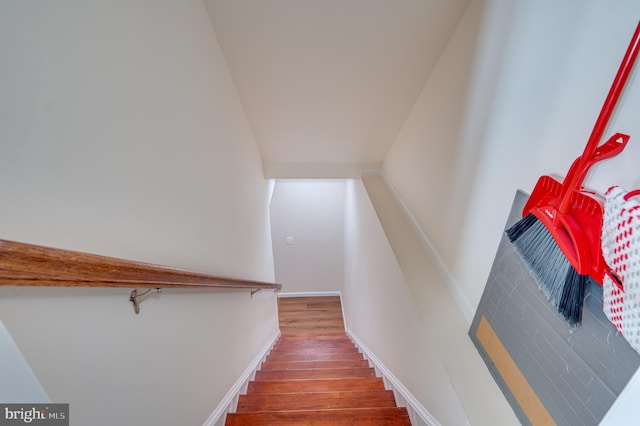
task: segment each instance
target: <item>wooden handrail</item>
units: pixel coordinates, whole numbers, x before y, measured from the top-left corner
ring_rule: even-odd
[[[150,288],[189,288],[256,291],[261,290],[281,290],[280,284],[223,277],[193,272],[185,270],[85,253],[46,247],[4,240],[0,240],[0,285],[11,286],[40,286],[85,287]]]

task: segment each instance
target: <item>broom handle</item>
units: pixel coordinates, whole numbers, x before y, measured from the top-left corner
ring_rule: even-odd
[[[577,162],[571,167],[563,186],[564,193],[559,208],[559,212],[563,214],[567,213],[569,209],[573,190],[577,189],[581,186],[586,174],[585,167],[588,167],[589,161],[594,154],[596,150],[630,73],[637,56],[640,50],[640,22],[639,22],[620,66],[587,143],[584,152]]]

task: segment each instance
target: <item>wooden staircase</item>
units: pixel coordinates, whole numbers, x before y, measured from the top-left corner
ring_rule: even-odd
[[[406,408],[397,408],[393,392],[385,389],[382,379],[378,377],[345,333],[331,334],[286,334],[281,336],[255,376],[255,380],[249,383],[247,393],[239,397],[237,412],[227,414],[226,426],[253,425],[330,425],[334,426],[349,425],[411,425]]]

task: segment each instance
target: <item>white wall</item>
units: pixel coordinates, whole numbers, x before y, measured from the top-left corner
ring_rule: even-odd
[[[274,298],[252,298],[248,292],[207,292],[166,290],[160,295],[152,294],[140,304],[140,315],[135,315],[126,289],[15,288],[0,287],[0,311],[4,323],[53,403],[70,403],[71,424],[105,426],[117,424],[138,425],[202,425],[265,343],[276,334],[277,327]]]
[[[127,3],[99,2],[4,2],[0,7],[0,37],[5,41],[0,48],[3,63],[1,76],[0,193],[5,201],[0,216],[0,234],[2,238],[113,255],[246,278],[271,278],[273,273],[267,213],[267,184],[262,178],[260,156],[202,1],[157,2],[141,0]]]
[[[614,403],[600,423],[600,426],[634,426],[637,422],[637,413],[638,397],[640,394],[640,375],[637,371],[635,374],[627,384],[622,393]]]
[[[482,146],[479,142],[486,131],[488,108],[497,84],[496,69],[500,63],[512,6],[507,2],[495,11],[494,16],[487,16],[485,1],[471,2],[436,66],[384,162],[384,170],[449,270],[453,271],[461,245],[464,220],[473,188],[472,184]],[[467,289],[457,291],[470,300],[477,295]],[[456,274],[450,285],[460,287],[464,284]],[[472,312],[464,312],[468,318]]]
[[[346,327],[363,342],[393,373],[442,425],[460,425],[469,424],[434,346],[430,344],[428,331],[423,329],[421,316],[362,182],[358,180],[348,180],[346,190],[345,229],[345,280],[342,290],[342,298]]]
[[[423,243],[400,205],[381,176],[372,175],[363,178],[366,194],[371,198],[368,203],[361,201],[361,210],[378,217],[361,220],[367,227],[359,231],[366,238],[354,247],[354,257],[348,261],[359,266],[356,275],[351,274],[352,281],[364,280],[360,290],[353,295],[361,326],[382,352],[390,354],[395,361],[394,368],[406,375],[411,391],[421,395],[420,399],[429,411],[444,409],[446,414],[435,415],[444,424],[462,424],[460,420],[447,420],[446,415],[465,415],[471,425],[510,425],[518,421],[467,335],[468,326],[447,287],[429,250]],[[432,380],[438,383],[441,369],[446,373],[446,378],[455,393],[448,394],[445,387],[440,396],[447,398],[434,408],[434,401],[425,395]],[[415,358],[407,355],[406,351],[392,352],[398,340],[411,351],[416,351],[420,354]],[[384,269],[392,266],[402,274],[390,280]],[[379,252],[378,257],[358,253]],[[371,275],[360,272],[366,268],[371,268]],[[421,375],[419,381],[412,376],[412,372]],[[369,311],[371,303],[375,307]]]
[[[514,192],[518,187],[530,192],[541,174],[565,175],[571,163],[582,151],[640,15],[640,4],[634,1],[608,2],[601,0],[577,2],[478,0],[471,3],[384,163],[386,173],[443,259],[452,276],[451,285],[458,286],[473,307],[477,305],[484,287]],[[640,177],[634,163],[640,153],[640,125],[633,115],[640,105],[640,92],[635,72],[605,137],[616,131],[628,132],[632,137],[629,147],[621,156],[595,168],[586,185],[602,193],[610,184],[640,187]]]
[[[283,285],[282,292],[316,292],[339,291],[342,285],[344,250],[344,198],[345,184],[343,180],[277,180],[270,206],[276,281]],[[293,237],[295,244],[287,244],[286,237]]]
[[[4,2],[0,3],[0,94],[0,238],[115,256],[229,276],[270,281],[274,279],[268,207],[268,183],[263,179],[260,156],[203,3],[199,0],[167,1]],[[253,301],[247,293],[166,293],[143,302],[141,316],[134,315],[125,290],[18,289],[1,288],[0,316],[53,402],[70,402],[73,424],[202,424],[259,349],[278,331],[274,297]]]
[[[30,367],[1,320],[0,321],[0,359],[3,361],[0,364],[0,375],[3,379],[0,383],[0,400],[3,403],[21,403],[28,401],[35,403],[47,403],[51,402],[49,397]]]

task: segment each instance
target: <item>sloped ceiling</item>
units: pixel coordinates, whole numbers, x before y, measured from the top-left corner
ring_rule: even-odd
[[[412,107],[470,0],[204,0],[262,155],[266,178],[334,178],[358,176],[361,168],[378,168]]]

